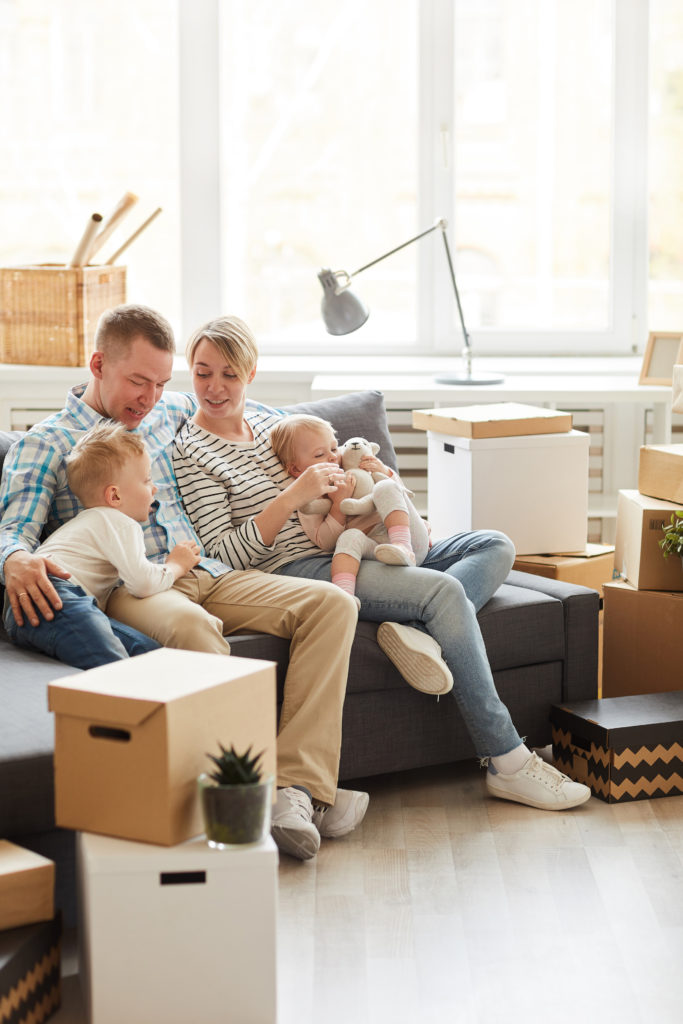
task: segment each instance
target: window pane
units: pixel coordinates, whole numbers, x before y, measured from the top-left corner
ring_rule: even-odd
[[[456,264],[468,328],[603,329],[609,326],[609,308],[612,100],[612,2],[603,0],[456,0],[455,45],[455,211]]]
[[[679,0],[650,0],[650,50],[649,57],[650,79],[648,174],[649,186],[649,260],[648,321],[650,330],[683,331],[683,202],[681,196],[681,182],[683,178],[683,10]]]
[[[221,4],[221,48],[223,125],[222,184],[226,308],[246,318],[260,339],[278,343],[317,342],[333,345],[320,320],[321,287],[316,275],[323,266],[352,272],[416,233],[418,0],[357,0],[341,4],[334,0],[293,0],[278,2],[236,0]],[[360,333],[344,339],[343,345],[414,341],[416,330],[417,246],[413,246],[363,273],[353,287],[371,307],[371,317]]]
[[[118,261],[128,267],[128,299],[158,307],[176,325],[180,322],[177,23],[176,6],[163,0],[74,0],[64,3],[47,0],[4,0],[0,5],[0,127],[4,143],[0,149],[0,261],[4,267],[24,263],[69,263],[91,213],[99,211],[106,219],[125,192],[134,192],[140,199],[92,262],[105,262],[159,205],[163,212]]]

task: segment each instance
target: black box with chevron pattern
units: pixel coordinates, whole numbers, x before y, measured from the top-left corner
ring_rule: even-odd
[[[60,1005],[61,997],[61,941],[62,927],[61,912],[54,919],[0,931],[0,1024],[41,1024],[56,1012]]]
[[[593,794],[611,803],[681,794],[683,790],[683,690],[612,698],[552,706],[551,711],[553,761],[557,768],[573,779],[590,786]]]

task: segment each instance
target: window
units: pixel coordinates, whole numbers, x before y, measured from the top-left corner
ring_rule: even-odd
[[[140,198],[94,261],[106,260],[159,205],[164,211],[120,260],[127,265],[128,299],[159,307],[176,324],[180,319],[177,20],[175,6],[163,0],[74,0],[58,4],[48,0],[4,0],[0,5],[0,128],[3,144],[0,148],[0,219],[2,226],[0,257],[3,266],[39,263],[68,263],[93,211],[107,217],[127,190]]]

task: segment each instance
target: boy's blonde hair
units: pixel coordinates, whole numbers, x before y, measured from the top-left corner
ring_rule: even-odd
[[[197,347],[204,338],[213,344],[243,383],[247,382],[250,375],[256,367],[258,358],[258,348],[252,331],[244,321],[235,316],[225,316],[213,320],[196,330],[190,338],[186,347],[186,357],[188,365],[192,368]]]
[[[304,428],[321,435],[325,430],[330,431],[335,438],[336,433],[331,423],[317,416],[304,414],[292,414],[277,423],[270,433],[270,442],[275,454],[285,469],[294,464],[294,449],[297,432]]]
[[[116,475],[131,458],[140,456],[146,452],[146,447],[140,436],[130,432],[123,424],[105,420],[91,429],[81,437],[65,460],[67,479],[70,488],[84,507],[91,507],[97,494],[112,481]]]

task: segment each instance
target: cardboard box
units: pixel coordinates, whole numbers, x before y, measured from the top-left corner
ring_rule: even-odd
[[[663,526],[670,521],[672,510],[677,509],[676,505],[643,495],[634,490],[620,490],[618,497],[615,549],[615,572],[640,590],[683,591],[683,561],[675,556],[664,557],[658,542],[664,538]]]
[[[227,852],[211,849],[203,839],[164,848],[82,833],[77,836],[77,865],[80,923],[79,929],[81,978],[89,1019],[97,1024],[132,1023],[189,1024],[192,1020],[260,1024],[272,1024],[276,1019],[276,918],[278,853],[270,836],[264,843]]]
[[[510,537],[519,555],[586,549],[587,538],[589,436],[581,432],[474,439],[436,433],[428,431],[428,517],[435,541],[462,531],[485,529],[500,530]]]
[[[517,558],[514,563],[513,569],[584,586],[597,590],[601,595],[604,583],[612,580],[614,571],[614,547],[600,544],[588,544],[584,551],[564,554],[528,555]]]
[[[614,697],[676,690],[681,687],[683,676],[683,593],[638,590],[623,581],[604,585],[603,665],[602,674],[602,697]]]
[[[176,844],[203,831],[197,784],[197,776],[211,766],[206,754],[218,752],[218,742],[243,750],[251,746],[254,752],[265,751],[262,763],[266,773],[275,773],[276,701],[274,662],[170,649],[161,649],[49,683],[48,702],[55,715],[55,817],[59,826],[168,845]]]
[[[610,803],[658,797],[683,793],[683,690],[675,692],[623,697],[552,706],[550,714],[552,729],[553,759],[557,768],[576,781],[589,785],[594,794]]]
[[[472,438],[485,438],[567,432],[572,429],[572,414],[555,410],[509,402],[447,408],[413,410],[413,427],[443,434]]]
[[[104,311],[126,301],[126,268],[122,266],[99,266],[73,267],[46,264],[40,265],[0,268],[0,362],[39,365],[87,366],[94,349],[94,336],[99,318]]]
[[[32,851],[25,849],[6,840],[0,840],[0,930],[22,926],[52,919],[55,913],[54,903],[55,865],[52,861]]]
[[[644,446],[640,447],[638,489],[642,494],[676,503],[683,508],[683,444]]]
[[[61,914],[49,921],[28,925],[0,932],[0,1023],[5,1024],[35,1024],[49,1019],[61,1005],[61,937],[62,929]]]

